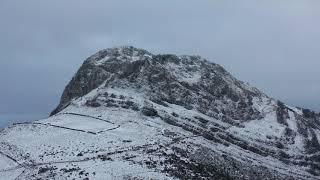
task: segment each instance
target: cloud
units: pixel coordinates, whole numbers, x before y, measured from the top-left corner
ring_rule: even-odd
[[[51,111],[58,102],[63,89],[85,58],[101,49],[109,47],[128,44],[147,49],[155,53],[197,54],[201,55],[212,61],[222,65],[238,78],[260,88],[272,96],[295,106],[302,106],[320,110],[320,78],[319,74],[320,60],[320,53],[317,44],[320,40],[320,25],[317,21],[320,17],[320,2],[316,0],[304,1],[297,0],[271,1],[256,1],[252,0],[234,1],[228,0],[220,1],[204,0],[200,1],[166,0],[161,1],[139,0],[132,1],[126,0],[70,0],[66,1],[58,0],[54,1],[34,0],[29,1],[3,0],[0,3],[0,80],[1,84],[0,93],[0,113],[41,113]]]

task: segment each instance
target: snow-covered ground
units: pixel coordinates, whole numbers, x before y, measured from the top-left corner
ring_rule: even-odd
[[[303,170],[297,167],[287,165],[274,158],[258,156],[249,151],[244,151],[236,145],[225,146],[219,143],[214,143],[200,136],[185,130],[181,127],[170,125],[158,117],[148,117],[136,111],[128,109],[104,107],[92,108],[78,105],[85,99],[89,99],[93,95],[89,93],[86,97],[77,100],[70,106],[60,113],[49,118],[30,123],[15,125],[4,129],[1,133],[0,139],[1,153],[6,155],[0,155],[0,179],[12,178],[16,179],[57,178],[78,179],[87,177],[91,179],[122,179],[134,177],[148,179],[175,179],[163,171],[165,166],[160,163],[165,157],[154,154],[148,154],[148,151],[159,151],[160,147],[162,153],[173,154],[172,147],[177,147],[196,152],[200,145],[210,149],[218,155],[226,154],[235,158],[242,162],[250,161],[288,175],[292,173],[302,176],[308,177]],[[264,119],[245,122],[245,128],[229,127],[227,131],[232,132],[238,136],[253,142],[257,140],[267,140],[266,135],[280,137],[283,127],[276,124],[274,112],[270,112]],[[165,112],[169,114],[176,113],[181,117],[180,123],[187,123],[182,117],[190,117],[200,116],[209,120],[209,124],[216,123],[227,129],[228,125],[213,119],[198,112],[175,105],[165,107],[152,102],[148,102],[161,113]],[[142,103],[143,94],[135,93],[131,91],[109,89],[109,93],[117,93],[117,96],[122,95],[126,97],[131,97],[134,102]],[[160,162],[152,166],[147,162]],[[291,121],[290,126],[295,126]]]

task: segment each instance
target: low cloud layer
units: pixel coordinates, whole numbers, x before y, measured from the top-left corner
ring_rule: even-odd
[[[289,0],[279,1],[275,0],[263,1],[246,0],[240,1],[223,0],[219,1],[205,0],[169,0],[158,1],[142,0],[95,0],[91,1],[83,0],[54,1],[38,0],[23,1],[13,0],[1,0],[0,5],[0,80],[1,84],[0,93],[0,113],[48,113],[56,106],[63,89],[85,58],[99,50],[109,47],[123,45],[131,45],[149,50],[154,53],[198,54],[213,62],[219,63],[239,79],[247,82],[263,90],[269,95],[294,106],[300,106],[320,110],[320,78],[319,74],[320,60],[319,41],[320,43],[320,26],[318,22],[320,18],[320,1],[316,0],[301,1],[297,0]]]

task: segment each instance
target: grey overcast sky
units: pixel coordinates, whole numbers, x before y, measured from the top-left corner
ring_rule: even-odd
[[[320,0],[314,0],[175,0],[36,0],[0,0],[0,114],[29,113],[49,113],[58,103],[61,94],[65,86],[85,59],[92,54],[101,49],[122,45],[131,45],[157,53],[198,54],[213,62],[219,63],[239,79],[259,88],[271,96],[279,99],[293,106],[300,106],[320,110],[320,20]]]

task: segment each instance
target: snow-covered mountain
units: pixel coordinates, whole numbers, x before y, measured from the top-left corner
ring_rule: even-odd
[[[144,50],[131,47],[122,47],[102,50],[87,59],[65,89],[58,107],[54,110],[49,118],[28,123],[19,123],[1,130],[0,135],[0,179],[173,179],[320,179],[320,115],[307,109],[291,107],[236,79],[222,67],[197,56],[155,55]]]

